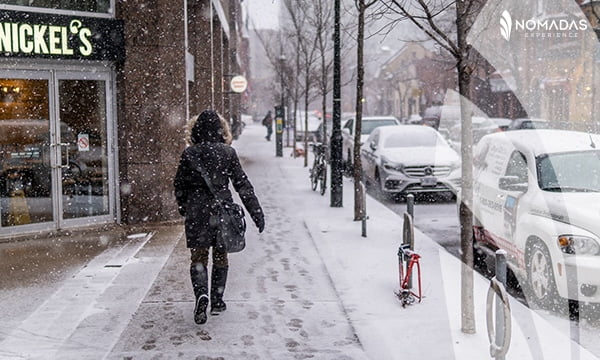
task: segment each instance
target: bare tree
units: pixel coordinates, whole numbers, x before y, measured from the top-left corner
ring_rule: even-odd
[[[302,82],[304,101],[304,167],[308,166],[308,108],[314,96],[313,86],[315,83],[315,65],[317,58],[316,48],[314,45],[317,39],[317,35],[307,24],[307,16],[311,11],[312,4],[305,2],[298,2],[291,0],[285,0],[284,5],[292,25],[293,35],[297,44],[296,48],[301,66],[303,84]]]
[[[316,97],[314,88],[316,81],[315,70],[316,58],[316,34],[307,21],[307,16],[310,4],[288,0],[284,0],[283,4],[287,26],[274,36],[266,37],[257,31],[257,36],[277,76],[285,85],[282,90],[293,103],[293,138],[294,156],[297,145],[296,137],[299,104],[303,99],[304,105],[304,129],[307,129],[308,121],[308,106]],[[305,150],[307,149],[308,143],[307,130],[305,134],[303,141]],[[308,151],[304,151],[304,167],[308,164],[307,156]],[[275,98],[284,94],[278,94]]]
[[[289,0],[284,1],[284,6],[287,12],[292,25],[289,29],[289,34],[288,38],[292,40],[291,43],[293,58],[293,67],[295,75],[294,79],[293,94],[291,94],[293,101],[293,153],[296,157],[297,141],[297,125],[299,104],[303,94],[307,89],[303,88],[300,76],[302,70],[303,62],[301,49],[303,48],[303,43],[304,39],[303,32],[305,27],[306,19],[303,11],[302,13],[298,13],[295,8],[296,4]],[[304,155],[306,164],[306,150]]]
[[[473,235],[472,231],[473,217],[471,207],[473,196],[472,181],[472,140],[471,111],[468,99],[472,99],[470,92],[471,77],[475,66],[474,60],[475,55],[467,41],[467,35],[479,11],[484,4],[486,0],[462,0],[458,1],[448,0],[433,1],[419,0],[384,0],[385,5],[389,9],[412,23],[453,57],[458,74],[458,84],[461,101],[462,132],[461,137],[462,175],[460,214],[461,233],[462,269],[461,273],[462,283],[462,297],[461,317],[462,331],[466,333],[476,333],[474,316],[473,293]]]
[[[362,171],[362,165],[360,156],[361,136],[363,101],[364,73],[364,53],[363,55],[364,46],[365,14],[368,8],[377,3],[377,0],[355,0],[355,4],[358,10],[357,52],[357,74],[356,97],[355,131],[354,134],[353,163],[354,195],[354,220],[359,222],[363,217],[363,197],[366,196],[362,191],[361,185]]]
[[[312,0],[304,3],[300,8],[306,12],[305,14],[309,28],[307,31],[314,32],[316,39],[315,45],[317,52],[316,56],[320,61],[318,70],[320,75],[316,79],[316,88],[321,99],[321,108],[323,124],[323,143],[326,144],[326,125],[327,103],[327,94],[332,90],[330,80],[333,63],[332,42],[330,41],[332,37],[333,5],[332,1],[322,0]]]

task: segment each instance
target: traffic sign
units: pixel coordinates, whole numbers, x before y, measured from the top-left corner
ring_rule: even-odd
[[[89,135],[87,134],[81,133],[79,134],[78,135],[78,139],[77,143],[78,147],[78,151],[89,151],[90,148],[88,147],[90,146],[89,141]]]
[[[233,77],[230,83],[231,91],[238,93],[241,93],[245,91],[247,87],[248,83],[245,77],[241,75],[238,75]]]

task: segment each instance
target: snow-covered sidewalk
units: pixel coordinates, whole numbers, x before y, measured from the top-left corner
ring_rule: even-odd
[[[474,290],[476,334],[468,335],[461,332],[461,262],[415,228],[415,251],[420,255],[423,301],[403,308],[394,293],[398,288],[398,248],[402,241],[403,218],[371,197],[367,198],[367,238],[361,236],[361,223],[353,221],[353,183],[344,178],[344,207],[330,208],[329,192],[323,197],[309,190],[308,172],[301,159],[283,159],[278,162],[290,188],[297,195],[298,215],[303,218],[361,343],[371,359],[491,359],[486,322],[486,304],[489,280],[474,272]],[[568,321],[555,321],[551,324],[542,317],[511,297],[512,321],[512,337],[506,359],[597,359],[593,354],[569,339],[573,325]]]
[[[375,360],[408,359],[490,359],[485,320],[485,304],[489,281],[475,273],[476,335],[466,335],[460,331],[460,262],[417,229],[415,236],[416,251],[421,255],[423,301],[403,308],[394,293],[398,288],[398,249],[402,238],[403,218],[369,197],[367,201],[368,214],[367,237],[361,237],[361,223],[353,221],[352,183],[344,178],[344,207],[331,209],[329,194],[322,196],[310,189],[307,169],[302,158],[291,158],[291,148],[284,148],[284,157],[275,158],[275,143],[264,141],[265,128],[251,124],[234,144],[266,212],[266,232],[258,234],[253,224],[249,224],[246,250],[230,256],[230,273],[225,294],[228,310],[220,316],[210,316],[206,325],[198,326],[193,321],[193,298],[189,276],[189,254],[182,234],[184,226],[167,224],[146,232],[153,237],[135,240],[143,247],[129,246],[114,256],[99,256],[66,283],[16,329],[1,329],[0,358],[5,359],[277,359]],[[550,323],[516,301],[512,301],[512,343],[505,359],[597,359],[592,354],[569,339],[571,324],[567,321]]]

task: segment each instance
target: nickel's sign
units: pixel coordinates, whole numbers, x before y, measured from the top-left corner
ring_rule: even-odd
[[[0,57],[37,57],[46,58],[69,59],[101,60],[118,61],[123,59],[124,55],[123,25],[121,21],[113,19],[20,12],[4,11],[0,14]]]

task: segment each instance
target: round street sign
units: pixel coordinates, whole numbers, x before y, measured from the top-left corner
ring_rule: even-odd
[[[233,77],[230,84],[232,92],[241,93],[245,91],[247,87],[248,83],[245,77],[241,75],[236,75],[238,76]]]

